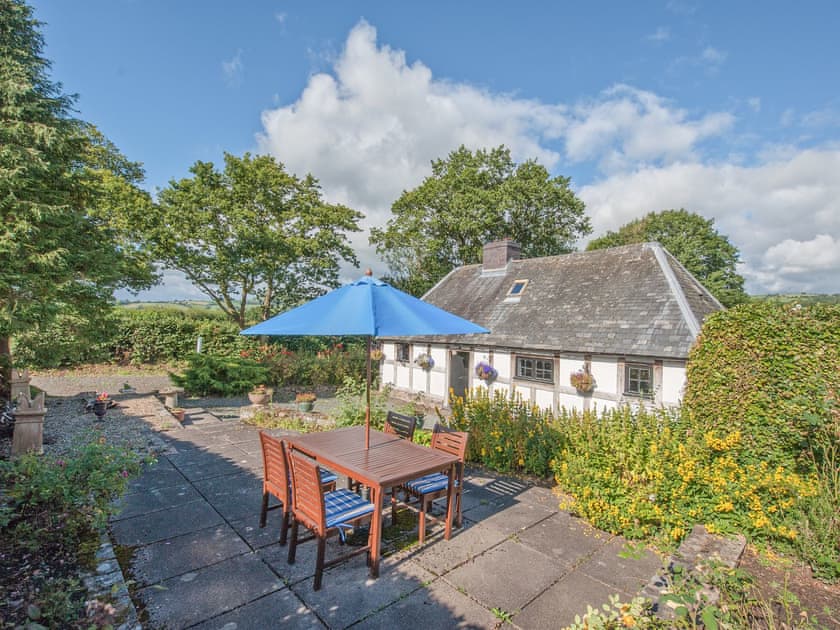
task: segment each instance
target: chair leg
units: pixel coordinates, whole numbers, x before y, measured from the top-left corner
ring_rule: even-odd
[[[392,526],[395,526],[397,522],[397,507],[396,490],[393,486],[391,489],[391,514]]]
[[[425,496],[420,498],[419,523],[419,543],[421,546],[424,544],[425,534],[425,527],[426,513],[427,505]]]
[[[261,511],[259,525],[260,528],[264,528],[266,524],[268,506],[269,496],[268,492],[263,492]]]
[[[287,541],[287,535],[289,524],[290,514],[283,505],[281,528],[279,543],[280,546],[285,546]]]
[[[314,581],[314,590],[316,591],[320,590],[321,586],[324,564],[326,538],[319,536],[318,539],[318,545],[316,563],[316,569]]]
[[[289,544],[289,548],[287,562],[289,564],[294,564],[296,552],[298,532],[298,521],[293,517],[291,525],[291,540]]]
[[[458,528],[462,528],[462,522],[461,499],[461,493],[460,488],[456,493],[456,502],[455,523]]]

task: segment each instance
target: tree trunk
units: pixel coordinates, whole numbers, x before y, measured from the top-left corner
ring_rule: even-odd
[[[10,338],[0,336],[0,399],[8,400],[10,391],[10,384],[12,361],[10,345]]]

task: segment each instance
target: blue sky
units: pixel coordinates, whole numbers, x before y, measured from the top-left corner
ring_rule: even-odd
[[[401,191],[416,186],[430,172],[429,163],[463,143],[473,148],[507,144],[517,159],[537,158],[555,174],[566,175],[585,202],[597,236],[649,211],[681,206],[710,218],[742,252],[742,270],[750,292],[840,292],[840,98],[838,77],[840,6],[832,2],[699,3],[686,1],[555,3],[350,3],[85,1],[37,0],[36,17],[45,22],[46,56],[53,61],[53,77],[75,94],[80,117],[97,125],[128,157],[144,163],[150,192],[186,175],[195,160],[221,161],[222,153],[270,152],[297,174],[310,172],[321,180],[326,198],[366,212],[365,227],[383,224]],[[183,279],[168,274],[166,284],[141,297],[171,299],[198,295]],[[385,272],[362,234],[354,243],[363,265]]]

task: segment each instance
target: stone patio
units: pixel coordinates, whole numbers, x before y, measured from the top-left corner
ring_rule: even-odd
[[[423,548],[386,541],[380,577],[371,581],[362,555],[326,571],[322,590],[313,592],[314,542],[301,544],[295,565],[286,564],[286,548],[278,545],[280,511],[269,512],[268,527],[258,528],[262,472],[258,430],[233,420],[223,421],[204,410],[191,410],[190,425],[160,434],[168,446],[166,453],[134,480],[110,526],[111,539],[123,563],[141,622],[148,628],[213,628],[229,630],[249,628],[494,628],[504,624],[493,610],[509,613],[511,626],[529,629],[562,627],[587,610],[587,605],[600,606],[615,592],[627,600],[638,593],[663,564],[661,559],[650,551],[631,561],[620,556],[625,541],[599,531],[558,508],[558,501],[549,489],[468,468],[463,497],[464,525],[446,542],[440,528],[433,529]],[[338,549],[337,539],[329,540],[327,559]]]

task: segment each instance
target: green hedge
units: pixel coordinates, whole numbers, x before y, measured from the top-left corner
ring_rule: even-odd
[[[813,417],[825,417],[824,406],[828,398],[837,399],[840,388],[840,305],[817,304],[805,307],[763,303],[743,305],[711,316],[706,322],[689,358],[684,407],[694,423],[708,430],[730,431],[739,430],[746,444],[745,455],[755,455],[771,463],[787,463],[805,453],[819,423],[813,423]]]

